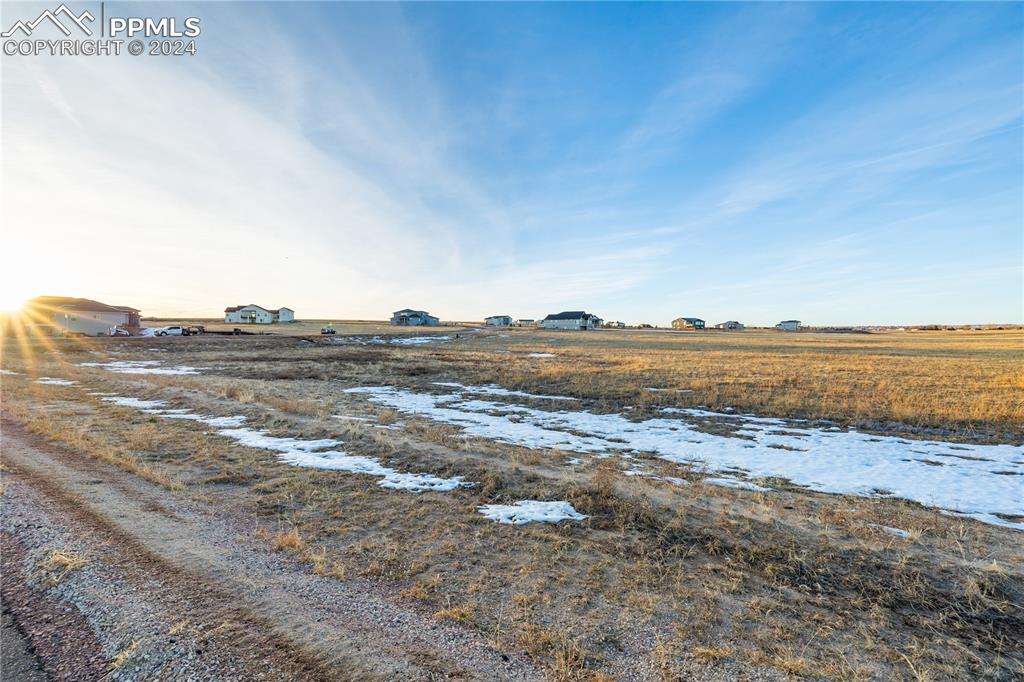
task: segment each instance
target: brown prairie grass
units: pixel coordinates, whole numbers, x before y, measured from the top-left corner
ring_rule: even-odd
[[[70,550],[66,549],[55,549],[50,552],[42,563],[40,569],[44,576],[44,581],[48,587],[55,587],[69,574],[80,569],[86,565],[87,561]]]
[[[396,468],[464,474],[478,486],[446,495],[403,495],[380,490],[361,477],[283,468],[264,453],[236,447],[215,449],[177,424],[132,436],[132,445],[161,457],[159,465],[226,486],[247,509],[296,533],[295,555],[316,573],[342,578],[351,573],[390,585],[443,619],[479,629],[503,646],[525,651],[546,665],[555,679],[585,679],[630,645],[630,635],[661,642],[653,664],[669,679],[687,678],[687,664],[755,665],[790,674],[831,678],[1008,679],[1021,672],[1021,543],[1012,532],[948,518],[905,502],[807,494],[782,487],[764,496],[702,485],[694,472],[673,472],[692,481],[686,489],[623,477],[614,461],[592,461],[572,468],[559,464],[567,454],[526,451],[480,439],[458,439],[459,430],[405,418],[405,430],[346,430],[346,451],[381,457]],[[297,401],[309,401],[341,414],[349,398],[339,390],[348,385],[398,383],[429,391],[432,380],[480,383],[581,397],[587,410],[621,410],[628,405],[638,417],[654,407],[704,405],[776,414],[875,423],[879,429],[944,429],[964,438],[1014,436],[1021,420],[1021,334],[789,335],[760,332],[737,334],[516,334],[498,343],[473,339],[446,346],[404,349],[383,359],[357,363],[347,348],[316,349],[323,376],[338,377],[337,385],[308,377],[300,358],[310,350],[270,338],[251,341],[263,360],[250,374],[245,350],[201,339],[202,365],[233,367],[230,377],[146,377],[144,385],[233,406],[246,405],[254,423],[297,434],[326,429],[319,412]],[[474,511],[475,504],[519,499],[566,499],[591,517],[582,523],[510,528],[483,521]],[[105,407],[107,418],[90,422],[84,414],[48,417],[90,453],[118,445],[126,436]],[[911,530],[911,540],[896,539],[871,524]],[[560,355],[540,362],[523,357],[539,347]],[[384,413],[383,421],[395,424],[401,415]]]
[[[303,548],[304,542],[297,528],[292,528],[285,531],[281,531],[271,538],[271,543],[274,549],[278,551],[286,550],[294,552],[297,552]]]
[[[108,671],[108,676],[112,674],[124,666],[136,652],[139,646],[139,640],[134,640],[123,649],[111,660]]]

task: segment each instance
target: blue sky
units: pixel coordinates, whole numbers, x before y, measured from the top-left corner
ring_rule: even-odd
[[[289,305],[302,317],[381,318],[401,307],[423,307],[446,319],[477,319],[496,312],[531,318],[562,309],[586,309],[609,319],[663,324],[680,315],[763,324],[794,317],[814,324],[1022,322],[1022,148],[1023,5],[1010,3],[706,4],[395,4],[219,3],[193,6],[107,3],[107,13],[202,17],[197,57],[87,59],[12,57],[3,61],[4,239],[29,257],[48,257],[62,274],[20,284],[27,292],[92,296],[156,313],[212,316],[232,304]],[[145,274],[130,279],[108,263],[113,253]]]

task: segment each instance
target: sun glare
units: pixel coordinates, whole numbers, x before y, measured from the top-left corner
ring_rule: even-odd
[[[0,267],[0,312],[14,312],[20,309],[26,301],[34,296],[47,293],[39,290],[39,284],[10,262],[4,262]]]

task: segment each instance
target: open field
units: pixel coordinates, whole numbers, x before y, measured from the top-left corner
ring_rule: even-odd
[[[66,600],[97,669],[118,675],[205,673],[166,649],[166,630],[176,626],[190,648],[228,632],[215,664],[246,671],[265,652],[268,678],[682,679],[1017,679],[1024,671],[1024,331],[859,334],[705,333],[441,329],[400,330],[377,323],[345,323],[333,338],[299,336],[3,340],[4,517],[43,519],[32,524],[5,523],[5,575],[24,576],[22,603]],[[167,591],[115,618],[110,603],[123,604],[140,551]],[[559,523],[497,524],[526,513],[519,501],[548,502]],[[152,618],[134,634],[124,626],[140,613],[171,613],[183,599],[190,626]],[[103,551],[89,549],[94,534],[102,535]]]

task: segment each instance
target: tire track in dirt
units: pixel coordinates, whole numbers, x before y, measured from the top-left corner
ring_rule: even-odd
[[[105,560],[131,576],[158,580],[166,593],[151,597],[173,620],[233,624],[229,629],[205,633],[231,661],[232,677],[247,669],[258,679],[434,679],[456,677],[475,679],[539,679],[544,675],[523,658],[498,652],[477,633],[436,621],[391,597],[382,588],[360,578],[343,581],[311,575],[306,567],[286,556],[270,551],[252,539],[252,521],[236,518],[223,510],[192,503],[108,465],[46,443],[5,419],[3,423],[5,475],[37,494],[19,502],[44,506],[50,517],[83,529],[104,546]],[[18,485],[9,486],[6,496],[18,496]]]

